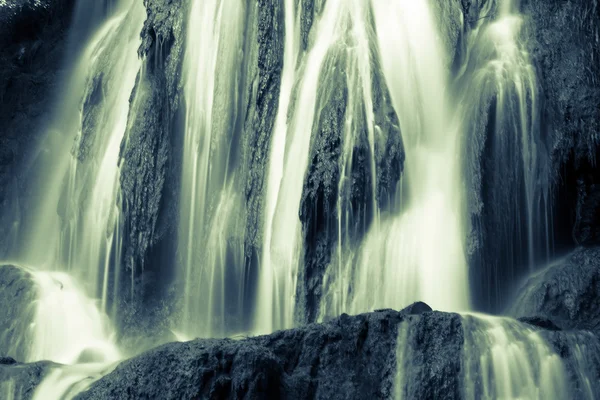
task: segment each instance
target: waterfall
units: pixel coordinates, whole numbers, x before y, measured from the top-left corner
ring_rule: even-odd
[[[398,117],[406,154],[405,173],[402,179],[398,199],[391,209],[382,216],[380,223],[373,223],[358,248],[345,248],[339,252],[337,268],[329,268],[326,278],[329,283],[328,298],[321,306],[322,316],[348,311],[354,313],[385,307],[400,308],[420,298],[440,310],[464,310],[469,308],[469,300],[463,239],[461,170],[458,158],[460,141],[459,130],[453,126],[447,91],[449,71],[442,61],[449,59],[443,48],[428,1],[408,1],[392,2],[378,1],[372,3],[382,70]]]
[[[66,365],[54,369],[36,391],[36,398],[72,398],[83,380],[89,379],[94,369],[99,374],[122,357],[115,343],[115,333],[106,312],[108,303],[118,297],[121,254],[119,159],[120,146],[126,133],[130,98],[141,64],[137,51],[141,43],[140,33],[146,13],[142,2],[135,0],[122,0],[111,6],[111,12],[83,46],[59,99],[52,124],[41,144],[37,159],[38,175],[34,179],[37,197],[33,217],[27,221],[25,240],[15,257],[19,264],[37,266],[32,273],[37,292],[28,361],[49,360]]]
[[[186,52],[184,66],[186,113],[181,190],[180,194],[179,253],[182,260],[178,279],[185,284],[182,295],[183,309],[178,330],[189,336],[206,336],[223,335],[236,328],[233,320],[239,318],[242,308],[243,272],[235,269],[243,268],[244,240],[234,236],[244,229],[240,216],[242,199],[235,180],[235,143],[237,139],[234,126],[237,110],[244,32],[245,5],[240,0],[194,0],[191,6],[188,24]],[[227,313],[234,309],[232,317]]]
[[[593,399],[600,390],[600,343],[595,332],[570,328],[596,327],[593,254],[580,261],[587,271],[566,270],[590,285],[580,290],[561,278],[553,287],[549,271],[536,274],[517,299],[513,312],[521,320],[472,313],[468,310],[497,311],[514,281],[552,254],[551,140],[530,40],[528,16],[521,13],[521,0],[191,0],[181,3],[157,0],[78,0],[67,52],[70,67],[55,101],[53,113],[27,167],[28,192],[14,197],[25,202],[10,257],[21,267],[7,266],[0,283],[16,295],[15,308],[2,315],[1,345],[20,362],[2,357],[0,395],[14,399],[36,379],[43,379],[28,399],[74,398],[132,354],[126,342],[140,339],[130,331],[151,327],[147,344],[164,339],[232,338],[167,345],[126,363],[102,383],[109,392],[127,371],[142,394],[165,356],[178,365],[166,379],[180,390],[238,395],[250,385],[293,397],[299,388],[340,387],[329,371],[347,360],[349,374],[370,376],[346,392],[379,389],[379,395],[390,394],[393,352],[388,351],[398,327],[394,397],[459,397],[469,399]],[[249,350],[227,345],[239,337],[292,328],[298,323],[327,320],[342,315],[334,322],[246,340]],[[13,46],[22,69],[44,39],[36,37]],[[401,312],[389,311],[354,317],[346,316],[383,308],[400,309],[419,300],[431,305],[417,304]],[[13,148],[0,154],[0,175],[14,161]],[[122,306],[123,296],[145,293],[142,298]],[[36,99],[32,111],[43,109],[43,100]],[[188,379],[189,367],[202,379]],[[134,267],[150,259],[144,272]],[[138,56],[152,50],[148,61]],[[174,335],[162,334],[166,324]]]
[[[34,280],[37,284],[38,297],[36,301],[36,312],[31,327],[33,331],[28,361],[50,360],[64,365],[52,367],[41,383],[36,389],[33,398],[41,400],[48,399],[71,399],[95,381],[105,375],[123,357],[115,342],[116,335],[107,316],[98,309],[97,304],[78,288],[75,282],[66,272],[32,272]]]
[[[277,329],[290,328],[294,312],[297,270],[293,268],[287,268],[279,262],[277,254],[272,254],[272,249],[274,220],[283,181],[283,176],[288,123],[288,114],[293,91],[300,48],[300,38],[298,14],[296,14],[294,0],[285,0],[285,36],[283,69],[278,111],[275,122],[269,159],[266,193],[262,258],[260,268],[257,294],[255,324],[254,331],[264,333],[268,333]]]
[[[467,40],[467,51],[464,64],[457,81],[460,116],[467,139],[465,149],[469,169],[467,179],[470,187],[468,205],[472,214],[473,263],[481,265],[474,276],[477,283],[477,296],[482,303],[477,305],[493,311],[498,308],[498,297],[505,294],[507,284],[520,276],[523,270],[531,271],[537,262],[548,262],[552,249],[552,207],[549,191],[549,154],[540,114],[541,102],[536,72],[527,49],[526,17],[518,13],[518,1],[503,0],[496,3],[490,2],[481,9],[479,22]]]
[[[86,390],[92,383],[111,372],[117,363],[110,364],[102,363],[84,363],[79,365],[67,366],[53,369],[45,378],[36,389],[32,399],[35,400],[43,400],[54,399],[69,400],[73,399],[79,394]]]
[[[66,271],[83,284],[89,296],[101,298],[102,308],[106,308],[109,295],[108,286],[116,288],[120,265],[120,250],[119,157],[120,145],[126,130],[130,96],[141,63],[136,53],[141,42],[139,35],[145,14],[143,6],[128,0],[122,0],[115,11],[91,38],[77,61],[62,102],[63,107],[58,106],[55,121],[40,152],[39,202],[29,229],[29,237],[21,247],[21,256],[14,257],[26,265],[39,265],[51,270]]]

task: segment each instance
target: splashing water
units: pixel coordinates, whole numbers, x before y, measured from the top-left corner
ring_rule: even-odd
[[[114,342],[115,335],[107,316],[100,311],[95,301],[88,298],[76,285],[72,277],[65,273],[55,272],[33,272],[34,281],[37,285],[38,295],[36,309],[36,313],[33,324],[33,341],[27,361],[51,360],[63,364],[74,364],[83,360],[101,362],[109,362],[118,360],[120,355]]]
[[[116,335],[106,314],[102,313],[94,301],[86,297],[68,274],[56,272],[33,272],[34,280],[38,286],[38,295],[35,318],[33,324],[33,340],[28,361],[49,360],[66,365],[53,367],[35,391],[33,399],[70,399],[87,388],[92,383],[110,371],[123,356],[115,344]]]
[[[44,400],[53,399],[70,400],[90,387],[92,383],[106,375],[116,366],[116,363],[111,364],[101,363],[90,363],[86,364],[79,364],[75,366],[66,366],[54,369],[50,372],[36,389],[32,400]]]

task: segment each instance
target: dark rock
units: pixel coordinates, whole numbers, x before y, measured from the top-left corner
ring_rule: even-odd
[[[557,331],[561,329],[553,323],[550,319],[543,317],[535,316],[533,317],[524,317],[518,318],[519,321],[530,325],[542,328],[548,330]]]
[[[416,302],[404,309],[403,312],[410,315],[416,315],[421,314],[432,311],[432,309],[430,306],[423,302]]]
[[[250,338],[238,341],[225,340],[196,340],[191,342],[168,344],[123,363],[113,372],[92,385],[88,391],[80,395],[78,399],[96,399],[117,397],[150,398],[277,398],[304,399],[313,398],[346,399],[371,397],[388,399],[392,392],[395,373],[395,357],[397,326],[403,314],[393,311],[351,317],[346,315],[322,325],[313,324],[299,329],[278,332],[268,336]]]
[[[13,365],[17,363],[13,358],[9,357],[0,357],[0,365]]]
[[[326,399],[393,398],[397,377],[397,353],[402,359],[404,394],[410,398],[432,399],[436,398],[461,399],[461,358],[463,339],[461,317],[456,314],[428,312],[418,315],[408,315],[406,310],[400,312],[385,310],[379,312],[355,316],[343,315],[324,324],[312,324],[301,328],[277,332],[270,335],[239,340],[197,340],[185,343],[171,343],[124,362],[111,373],[93,384],[89,390],[79,395],[78,399],[129,398],[242,398]]]
[[[572,246],[573,242],[583,245],[600,244],[600,170],[596,165],[600,150],[600,69],[600,48],[598,44],[600,9],[597,3],[584,0],[558,1],[541,1],[527,0],[522,7],[531,20],[531,54],[538,68],[540,83],[544,90],[545,123],[553,132],[552,156],[554,165],[553,178],[558,190],[556,210],[558,246]]]
[[[81,134],[78,138],[79,140],[74,143],[73,152],[78,161],[81,163],[85,162],[88,157],[90,152],[93,148],[96,132],[100,130],[98,128],[105,121],[106,117],[103,112],[105,108],[101,107],[104,94],[106,89],[103,84],[104,79],[104,69],[107,65],[101,65],[88,82],[84,96],[82,109]]]
[[[396,383],[397,391],[402,391],[404,398],[411,399],[462,399],[462,380],[461,369],[464,338],[461,315],[435,312],[428,312],[420,315],[408,317],[407,322],[403,322],[400,326],[398,356],[403,375]]]
[[[375,130],[383,136],[383,141],[375,141],[375,160],[377,173],[376,180],[376,199],[380,209],[386,209],[393,201],[400,178],[404,170],[405,152],[398,117],[393,107],[391,97],[381,70],[381,66],[373,62],[372,83],[373,111],[375,119]]]
[[[581,248],[568,256],[552,264],[527,280],[520,290],[516,300],[509,310],[510,315],[517,317],[537,316],[551,320],[562,329],[578,329],[600,331],[600,248],[585,249]]]
[[[246,42],[248,56],[244,59],[245,69],[245,76],[242,88],[242,107],[246,107],[245,113],[241,119],[243,130],[243,171],[240,185],[244,186],[247,215],[245,237],[245,256],[248,269],[256,266],[256,257],[262,245],[262,229],[265,189],[265,182],[270,154],[272,133],[278,110],[284,52],[284,41],[285,31],[283,2],[274,0],[259,0],[249,16],[255,19],[247,22],[249,29],[247,33]]]
[[[303,225],[305,255],[304,260],[304,268],[300,268],[298,291],[298,309],[301,321],[312,322],[316,320],[316,313],[319,308],[320,295],[324,273],[331,260],[331,251],[338,238],[337,213],[336,207],[338,199],[338,184],[340,177],[340,159],[343,145],[344,121],[346,113],[348,89],[346,85],[346,61],[342,51],[332,51],[325,59],[320,80],[323,88],[328,88],[320,94],[315,109],[321,111],[316,113],[311,139],[310,159],[304,185],[300,206],[300,219]]]
[[[300,21],[301,41],[302,47],[305,51],[309,46],[309,37],[314,21],[318,16],[321,12],[324,6],[325,0],[301,0],[300,7]]]
[[[122,255],[124,268],[128,271],[120,285],[122,292],[128,294],[117,300],[120,312],[119,323],[125,336],[132,337],[164,336],[165,331],[168,297],[174,295],[164,283],[170,280],[174,272],[178,214],[177,210],[180,176],[180,134],[183,117],[183,81],[181,74],[186,36],[185,27],[187,20],[187,2],[167,0],[145,0],[147,17],[141,33],[142,43],[138,53],[143,59],[144,67],[137,77],[135,87],[130,99],[128,130],[121,145],[121,173],[120,177],[124,235]]]
[[[30,326],[35,316],[35,301],[37,297],[36,283],[28,272],[21,268],[10,265],[2,265],[0,269],[0,355],[11,357],[18,360],[26,360],[31,342],[31,331]],[[8,359],[3,359],[3,363],[7,363]]]
[[[130,102],[131,106],[128,121],[130,127],[122,144],[121,153],[121,181],[123,208],[125,216],[125,229],[128,237],[125,241],[124,254],[128,269],[132,269],[138,273],[145,268],[148,261],[148,251],[168,233],[175,233],[176,212],[165,203],[177,197],[173,192],[170,197],[165,193],[168,189],[175,193],[179,180],[172,163],[172,143],[176,118],[182,99],[182,84],[181,73],[185,35],[184,31],[186,7],[177,1],[146,0],[147,16],[142,32],[142,44],[138,54],[144,58],[145,67],[139,75]]]

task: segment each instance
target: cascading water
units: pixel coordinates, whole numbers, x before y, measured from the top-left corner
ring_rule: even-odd
[[[186,113],[182,181],[180,198],[179,253],[182,260],[178,278],[184,285],[182,300],[183,310],[177,330],[188,336],[208,336],[223,335],[236,328],[234,320],[242,312],[243,271],[234,270],[244,267],[244,239],[238,234],[243,231],[241,197],[235,178],[235,148],[236,134],[234,124],[238,112],[237,93],[240,80],[244,30],[245,5],[240,0],[194,0],[191,6],[187,42],[187,52],[184,63]]]
[[[468,39],[466,60],[458,80],[459,115],[467,135],[466,156],[474,170],[468,178],[470,187],[469,207],[473,215],[475,247],[480,247],[472,260],[481,265],[477,270],[477,286],[482,293],[477,293],[478,298],[485,299],[480,306],[490,309],[497,308],[497,298],[503,296],[503,285],[519,277],[521,268],[530,271],[539,261],[547,262],[551,254],[552,242],[550,231],[552,226],[548,171],[549,161],[540,114],[540,97],[535,68],[531,62],[524,37],[526,19],[518,11],[519,1],[502,0],[497,2],[488,2],[480,11],[480,20]]]
[[[463,326],[465,341],[463,358],[464,366],[464,397],[468,399],[501,399],[515,398],[538,399],[561,399],[568,398],[566,371],[560,356],[554,352],[539,333],[521,323],[511,319],[478,315],[463,315]]]
[[[116,290],[116,275],[120,269],[120,237],[118,193],[119,157],[120,145],[126,130],[130,95],[142,62],[137,57],[137,49],[141,43],[139,35],[145,13],[143,6],[128,0],[123,0],[112,15],[91,38],[79,59],[66,93],[70,98],[64,99],[65,109],[59,108],[55,123],[46,142],[42,162],[56,167],[42,169],[42,173],[50,170],[52,175],[43,177],[47,182],[41,185],[40,204],[31,225],[29,238],[21,247],[21,256],[15,257],[25,265],[41,265],[50,270],[68,271],[76,279],[86,285],[86,291],[90,296],[101,298],[103,307],[107,304],[109,279],[114,278],[110,285]]]
[[[309,320],[388,307],[401,308],[418,299],[440,310],[467,311],[471,304],[467,273],[468,222],[494,266],[481,292],[504,281],[513,282],[522,264],[531,266],[551,250],[546,145],[541,126],[540,89],[524,38],[526,18],[518,13],[519,0],[477,1],[479,21],[452,20],[463,49],[452,55],[435,13],[456,5],[433,4],[433,0],[331,0],[264,2],[233,0],[190,0],[186,50],[182,63],[184,121],[178,219],[176,283],[183,288],[178,299],[181,312],[166,318],[180,337],[223,336],[241,332],[266,333],[294,326],[296,313]],[[12,346],[29,349],[18,361],[51,360],[65,365],[52,366],[33,398],[72,398],[107,373],[125,356],[116,344],[116,331],[108,316],[119,307],[122,238],[120,149],[129,147],[128,137],[143,97],[153,95],[154,82],[138,57],[142,34],[156,42],[156,62],[152,77],[161,82],[162,44],[181,40],[161,33],[151,14],[143,30],[146,3],[141,0],[108,0],[109,15],[95,16],[77,59],[52,125],[34,164],[38,169],[35,213],[24,222],[26,239],[12,256],[20,264],[38,267],[16,279],[33,280],[36,301],[7,331],[8,343],[16,330],[26,331]],[[600,343],[592,332],[544,330],[515,320],[481,315],[429,313],[421,305],[398,317],[396,398],[406,397],[428,372],[421,353],[437,358],[436,346],[462,346],[453,366],[463,398],[594,398],[600,383],[587,369],[600,365]],[[265,24],[280,25],[280,15],[285,23],[283,65],[272,55],[282,47],[265,37]],[[321,302],[298,310],[309,285]],[[428,335],[449,317],[431,343],[413,329],[415,320]],[[270,139],[270,149],[248,162],[249,147],[263,145]],[[364,324],[358,339],[371,343],[379,332]],[[17,397],[13,380],[0,384],[0,394]],[[387,333],[395,317],[375,319]],[[391,142],[401,157],[386,160]],[[256,242],[246,243],[248,229],[256,229]],[[259,182],[249,190],[243,181],[250,175]],[[251,119],[269,120],[262,132]],[[168,237],[157,253],[171,251]],[[179,70],[166,72],[167,79],[178,79]],[[180,161],[169,150],[166,163]],[[260,131],[258,143],[245,139]],[[268,369],[280,363],[269,355]],[[311,346],[312,337],[295,342]],[[248,224],[250,213],[261,225]],[[308,44],[303,39],[310,18]],[[281,35],[277,25],[269,34]],[[280,335],[283,345],[290,335]]]
[[[591,332],[574,332],[544,331],[510,318],[467,313],[456,317],[463,335],[458,342],[462,349],[460,354],[456,354],[458,362],[447,361],[444,371],[439,370],[433,373],[423,369],[423,358],[437,357],[428,347],[437,345],[422,341],[422,330],[429,328],[418,317],[404,321],[398,327],[395,383],[395,399],[399,400],[412,397],[431,388],[430,380],[438,381],[437,372],[441,374],[443,379],[456,380],[457,388],[450,384],[456,391],[447,395],[465,399],[563,399],[570,398],[593,399],[598,387],[594,363],[598,358],[599,341]],[[457,343],[450,339],[446,343],[444,338],[455,324],[448,324],[438,334],[443,346],[452,346]],[[444,390],[436,386],[435,390]]]
[[[294,15],[288,12],[287,27],[286,57],[284,67],[284,97],[294,93],[293,108],[288,111],[288,101],[280,108],[273,137],[273,144],[270,162],[263,253],[258,304],[259,332],[292,326],[299,267],[304,260],[302,225],[298,217],[312,147],[320,140],[319,135],[334,129],[332,123],[342,126],[343,155],[341,163],[344,167],[341,176],[349,175],[352,168],[353,152],[361,140],[366,140],[370,159],[371,203],[376,201],[375,132],[373,106],[371,57],[372,49],[370,1],[327,1],[324,5],[313,28],[314,40],[309,43],[309,48],[297,70],[298,77],[295,90],[291,93],[291,87],[299,41]],[[343,119],[334,121],[339,115],[332,117],[328,107],[341,98]],[[286,10],[294,9],[290,2]],[[368,207],[375,211],[376,207],[372,205]]]
[[[266,194],[263,248],[262,257],[259,275],[256,319],[254,328],[256,332],[266,333],[279,329],[291,327],[294,311],[297,270],[287,269],[279,263],[278,254],[272,254],[273,230],[278,201],[282,185],[288,124],[288,113],[294,85],[296,69],[300,52],[300,41],[299,22],[295,10],[294,0],[285,0],[285,36],[283,69],[278,111],[273,132],[267,179],[267,190]]]
[[[115,343],[115,333],[105,312],[110,294],[109,287],[117,292],[120,266],[120,247],[119,150],[127,128],[129,101],[141,63],[136,53],[141,43],[140,33],[146,13],[142,3],[134,0],[122,0],[115,4],[113,12],[90,38],[77,62],[55,115],[55,120],[40,150],[39,203],[26,233],[27,241],[20,246],[20,255],[14,257],[23,265],[36,265],[40,270],[31,272],[37,293],[28,361],[49,360],[68,365],[55,368],[37,389],[36,398],[71,398],[86,385],[79,382],[95,375],[98,379],[106,369],[122,357]]]
[[[53,399],[71,399],[92,383],[110,371],[123,356],[115,343],[116,335],[108,318],[98,307],[95,301],[89,298],[76,285],[73,279],[66,272],[32,272],[38,292],[35,318],[32,323],[32,341],[28,361],[50,360],[65,365],[53,367],[36,390],[33,398],[38,400]]]
[[[463,310],[469,308],[469,300],[463,240],[464,234],[461,212],[461,179],[458,158],[458,130],[451,126],[451,117],[446,98],[448,72],[441,60],[447,60],[428,3],[424,1],[410,1],[388,2],[378,1],[372,3],[382,68],[400,124],[406,154],[405,175],[402,179],[399,198],[398,211],[392,210],[382,218],[381,223],[374,223],[358,249],[345,249],[339,252],[337,269],[330,267],[326,276],[328,296],[321,306],[322,316],[348,311],[354,313],[384,307],[400,308],[420,298],[440,310]]]

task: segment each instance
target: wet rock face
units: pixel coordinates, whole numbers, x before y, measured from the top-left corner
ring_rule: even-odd
[[[558,220],[558,232],[565,231],[564,235],[558,237],[559,245],[572,244],[592,245],[600,243],[600,171],[596,165],[600,149],[600,48],[598,44],[600,7],[597,3],[584,0],[558,1],[543,1],[527,0],[522,7],[531,19],[532,56],[538,68],[539,79],[544,92],[545,123],[554,135],[552,154],[555,170],[554,175],[558,190],[557,216]]]
[[[314,125],[311,140],[310,158],[300,205],[300,219],[303,225],[305,254],[304,259],[304,268],[301,268],[298,289],[298,305],[301,322],[315,322],[319,303],[324,272],[330,262],[333,245],[337,239],[337,217],[338,184],[340,177],[340,160],[344,132],[344,121],[347,104],[348,89],[345,84],[345,69],[344,60],[339,58],[339,54],[330,54],[325,62],[324,71],[331,68],[330,64],[335,66],[337,72],[320,78],[329,90],[322,94],[316,109],[321,110]]]
[[[247,212],[245,236],[245,255],[247,263],[252,263],[262,244],[262,223],[264,219],[263,211],[265,204],[266,183],[273,130],[278,111],[283,63],[285,34],[283,2],[275,0],[259,0],[249,14],[256,20],[248,21],[249,28],[247,32],[246,42],[248,47],[248,55],[244,62],[246,69],[243,91],[243,100],[246,108],[243,120],[243,156],[245,183],[243,183]]]
[[[122,257],[127,279],[120,283],[124,293],[135,293],[133,299],[128,295],[118,299],[120,312],[119,321],[124,337],[161,335],[165,332],[166,318],[165,297],[171,294],[161,282],[168,281],[173,273],[175,263],[173,247],[177,236],[177,204],[180,176],[180,142],[179,133],[182,122],[183,85],[181,74],[184,51],[187,2],[167,0],[144,0],[147,16],[141,33],[142,43],[138,53],[144,60],[144,67],[138,75],[135,87],[130,99],[129,126],[121,146],[120,154],[122,202],[124,234]]]
[[[516,301],[510,308],[510,314],[516,317],[538,316],[550,320],[562,329],[588,329],[596,332],[600,332],[600,247],[588,249],[581,248],[565,258],[552,264],[526,281],[520,291]]]
[[[142,44],[138,54],[146,60],[143,72],[138,75],[135,88],[130,100],[129,128],[121,148],[121,184],[127,236],[124,255],[128,268],[140,272],[148,262],[148,252],[168,233],[176,233],[176,213],[174,204],[179,180],[177,162],[174,158],[173,146],[176,141],[176,128],[182,100],[182,85],[181,74],[185,37],[184,28],[186,7],[178,2],[158,0],[146,0],[147,16],[142,32]]]
[[[346,70],[353,67],[348,54],[334,45],[329,51],[321,69],[320,80],[315,119],[312,127],[308,165],[303,187],[299,215],[303,227],[304,255],[300,270],[297,294],[297,321],[312,322],[316,321],[323,289],[323,278],[332,258],[332,253],[338,241],[358,244],[366,232],[371,222],[374,204],[385,210],[396,194],[396,188],[403,170],[405,154],[400,131],[398,116],[393,108],[390,94],[379,64],[373,57],[371,79],[373,122],[373,129],[380,138],[371,145],[369,141],[369,126],[364,111],[355,111],[352,127],[347,124],[347,111],[354,106],[349,103],[349,92],[356,89],[348,87],[347,75],[354,72]],[[324,3],[317,0],[302,2],[302,29],[310,29],[309,18],[321,12]],[[339,237],[340,226],[344,237]],[[375,170],[373,174],[372,157]]]
[[[583,0],[559,1],[522,0],[520,4],[524,22],[521,36],[536,72],[539,89],[537,99],[540,110],[539,141],[537,145],[540,179],[535,181],[535,190],[540,192],[541,198],[536,205],[539,209],[535,216],[533,245],[534,263],[546,260],[546,239],[559,254],[572,249],[576,245],[593,246],[600,240],[600,173],[595,161],[600,153],[600,109],[598,101],[600,94],[600,50],[597,44],[599,8],[596,3]],[[494,126],[495,98],[488,96],[480,101],[481,109],[468,128],[477,134],[467,143],[466,178],[471,189],[467,193],[473,228],[468,242],[475,308],[496,312],[506,306],[505,299],[513,282],[524,274],[529,263],[527,245],[515,233],[519,228],[516,221],[523,218],[527,208],[514,189],[515,178],[500,171],[493,159],[500,153],[489,146],[491,136],[487,131]],[[484,0],[462,0],[465,20],[465,32],[474,27]],[[516,199],[521,204],[514,211],[510,211]],[[475,149],[476,157],[468,156]]]
[[[30,331],[30,325],[34,319],[35,315],[35,300],[37,296],[36,285],[31,275],[21,268],[11,265],[0,266],[0,357],[11,357],[22,362],[26,360],[31,342]]]
[[[463,331],[460,315],[435,312],[429,312],[416,316],[410,317],[400,324],[399,345],[397,357],[402,359],[401,364],[405,375],[396,381],[396,391],[401,390],[405,399],[462,399],[462,381],[461,376],[462,360],[461,355],[464,342]]]
[[[60,71],[66,48],[67,29],[71,19],[71,13],[74,7],[74,0],[41,1],[25,0],[9,0],[0,6],[0,127],[0,211],[0,236],[6,237],[14,222],[19,220],[21,211],[19,197],[23,197],[25,169],[21,166],[29,151],[33,150],[38,131],[43,128],[50,118],[51,105],[50,101],[59,81]],[[11,245],[8,240],[0,240],[0,255],[9,249]]]

